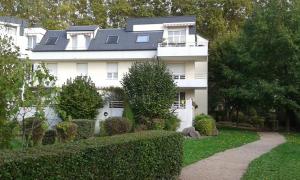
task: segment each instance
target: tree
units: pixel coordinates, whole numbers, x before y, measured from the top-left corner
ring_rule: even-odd
[[[135,116],[137,117],[136,120],[139,121],[141,117],[154,118],[163,118],[170,113],[170,108],[175,99],[176,91],[176,85],[173,80],[171,74],[167,70],[165,64],[159,61],[154,60],[141,63],[134,63],[122,80],[122,85],[127,96],[131,107]]]
[[[65,120],[70,116],[75,119],[95,119],[98,113],[99,108],[103,107],[103,101],[101,96],[98,92],[97,89],[91,79],[91,78],[84,76],[77,76],[74,80],[70,79],[63,85],[61,90],[58,96],[58,103],[56,108],[62,119]]]

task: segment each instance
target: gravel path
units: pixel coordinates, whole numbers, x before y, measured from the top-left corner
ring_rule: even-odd
[[[263,132],[259,133],[260,137],[260,140],[247,144],[237,148],[227,150],[223,152],[218,153],[208,158],[195,163],[190,165],[183,168],[179,179],[186,180],[239,180],[243,175],[245,173],[250,162],[265,153],[268,152],[275,147],[285,142],[285,138],[278,133]]]

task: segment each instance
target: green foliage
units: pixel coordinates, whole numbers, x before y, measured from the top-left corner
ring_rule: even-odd
[[[57,111],[60,115],[64,119],[70,115],[73,119],[95,119],[98,113],[99,108],[103,107],[103,101],[101,95],[97,91],[97,89],[92,81],[89,77],[83,76],[78,76],[73,80],[69,79],[66,84],[63,85],[61,91],[58,96],[58,103],[56,107]]]
[[[180,125],[180,118],[179,120],[177,116],[173,114],[170,114],[166,116],[165,121],[165,125],[164,129],[167,130],[176,131],[177,129]]]
[[[236,129],[228,128],[223,128],[221,129],[220,130],[220,134],[217,136],[208,137],[203,139],[186,139],[184,143],[184,164],[185,166],[206,158],[213,155],[213,154],[224,151],[227,149],[235,148],[248,143],[255,141],[259,139],[259,135],[256,132]]]
[[[146,117],[152,119],[157,118],[162,119],[165,115],[169,114],[169,109],[174,101],[176,93],[176,85],[173,80],[171,74],[167,71],[166,66],[162,62],[153,60],[141,63],[137,63],[133,64],[128,73],[123,77],[122,83],[125,93],[128,98],[131,109],[132,108],[137,124],[141,124],[143,119],[140,117]]]
[[[242,179],[247,180],[255,180],[268,179],[272,180],[287,179],[299,179],[300,175],[299,167],[300,167],[300,133],[291,133],[285,135],[287,142],[273,149],[269,152],[263,155],[251,162],[247,171]]]
[[[58,138],[59,142],[63,142],[64,143],[74,141],[76,137],[77,133],[77,128],[78,128],[77,124],[74,123],[69,121],[64,121],[59,123],[56,125],[57,135],[58,133]]]
[[[121,134],[130,132],[131,128],[128,119],[119,117],[109,117],[111,118],[107,118],[103,123],[104,130],[105,134],[109,135],[110,136],[118,134]]]
[[[210,136],[215,134],[214,133],[214,132],[216,128],[215,120],[210,116],[208,115],[197,115],[195,118],[194,123],[195,129],[202,135]]]
[[[49,129],[51,130],[47,130],[44,135],[42,142],[43,145],[47,145],[54,144],[56,140],[57,135],[57,131],[54,129]]]
[[[78,140],[81,139],[86,139],[94,136],[95,128],[95,120],[81,119],[76,119],[71,121],[76,124],[78,126],[77,131],[76,139]]]
[[[1,119],[0,120],[0,150],[3,149],[8,149],[12,148],[12,143],[11,145],[12,140],[16,137],[17,133],[17,122],[13,121],[9,121]]]
[[[45,179],[120,179],[175,179],[180,174],[183,156],[183,137],[179,133],[162,131],[145,131],[147,132],[134,133],[107,137],[93,138],[66,144],[58,144],[27,149],[22,151],[10,151],[0,152],[0,179],[39,179],[42,177]]]
[[[40,145],[42,142],[43,137],[48,127],[48,126],[45,120],[34,117],[29,117],[31,118],[27,118],[23,121],[25,121],[25,129],[26,145],[29,146],[33,146]]]
[[[133,126],[134,128],[134,121],[135,123],[134,117],[134,113],[133,115],[132,109],[129,104],[128,102],[124,102],[124,109],[122,117],[127,118],[130,124],[131,129]]]

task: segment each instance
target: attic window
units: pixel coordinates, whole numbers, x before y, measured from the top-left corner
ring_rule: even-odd
[[[149,42],[149,35],[138,35],[136,41],[138,43],[144,43]]]
[[[58,38],[56,37],[49,37],[46,42],[46,45],[55,45]]]
[[[117,44],[118,42],[119,37],[117,36],[108,36],[106,42],[108,44]]]

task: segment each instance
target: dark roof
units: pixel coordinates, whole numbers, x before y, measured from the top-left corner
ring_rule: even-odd
[[[89,26],[71,26],[66,30],[69,31],[93,31],[97,29],[99,27],[95,25],[91,25]]]
[[[24,34],[24,28],[28,27],[28,22],[26,20],[18,18],[7,16],[0,16],[0,22],[4,22],[8,23],[19,24],[21,28],[20,29],[20,35],[23,36]]]
[[[160,17],[136,18],[131,18],[127,19],[126,30],[127,31],[133,31],[133,25],[146,24],[155,24],[168,23],[185,22],[196,22],[196,17],[194,16],[172,16],[168,17]]]
[[[86,51],[111,51],[134,50],[157,50],[158,43],[162,41],[163,32],[161,31],[134,32],[128,32],[123,29],[98,29],[97,33],[95,38],[91,40],[89,47]],[[32,50],[36,52],[49,51],[63,51],[66,49],[68,42],[66,34],[66,31],[56,31],[50,30],[46,32],[46,33],[39,44]],[[138,35],[149,35],[149,42],[145,43],[136,43],[136,39]],[[118,36],[118,44],[107,44],[106,42],[108,36]],[[58,37],[55,45],[46,45],[47,40],[51,37]]]
[[[62,30],[48,30],[44,36],[43,37],[39,44],[37,44],[33,50],[34,51],[61,51],[65,49],[68,43],[67,37],[66,35],[66,31]],[[46,45],[47,42],[49,38],[55,38],[53,37],[57,37],[56,43],[53,45]]]

